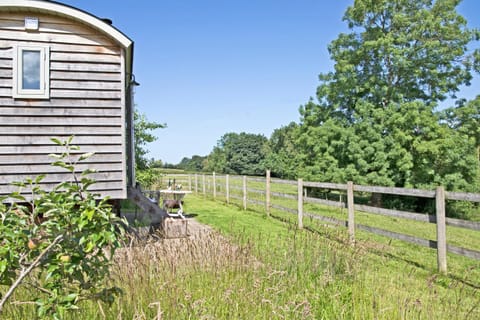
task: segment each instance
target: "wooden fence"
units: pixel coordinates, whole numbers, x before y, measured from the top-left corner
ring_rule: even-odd
[[[480,231],[480,222],[469,221],[451,218],[447,218],[445,214],[445,206],[446,200],[453,200],[475,202],[480,202],[480,194],[445,191],[443,187],[439,186],[434,190],[427,190],[374,186],[354,185],[352,181],[345,184],[314,182],[307,182],[300,179],[296,181],[271,178],[268,170],[265,177],[254,177],[207,174],[191,174],[175,175],[169,180],[188,188],[195,193],[213,197],[214,200],[224,200],[228,205],[234,201],[245,210],[250,206],[260,207],[269,215],[272,209],[279,210],[297,215],[298,221],[298,228],[303,228],[305,217],[321,221],[338,226],[343,226],[347,228],[350,241],[355,243],[355,230],[360,230],[426,247],[437,249],[437,258],[438,270],[443,273],[447,273],[447,251],[474,259],[480,260],[480,251],[456,246],[447,243],[446,225]],[[355,204],[354,192],[372,193],[396,195],[435,199],[436,214],[432,215],[388,209],[361,204]],[[406,219],[436,224],[436,240],[431,240],[360,224],[355,223],[355,211],[397,218]],[[304,210],[304,204],[317,204],[347,209],[347,220],[343,220],[310,212]],[[340,200],[336,201],[308,196],[306,189],[315,188],[337,192]],[[286,200],[296,204],[296,208],[284,204]],[[282,204],[274,203],[273,198],[279,200]]]

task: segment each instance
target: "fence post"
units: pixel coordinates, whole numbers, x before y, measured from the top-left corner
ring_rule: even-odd
[[[354,211],[354,201],[353,186],[353,182],[348,180],[347,185],[347,196],[348,218],[348,232],[351,243],[353,243],[354,245],[355,239],[355,232]]]
[[[203,196],[206,197],[206,177],[204,173],[202,176],[203,180],[202,181],[202,186]]]
[[[246,176],[243,176],[243,207],[245,211],[247,208],[247,180]]]
[[[212,177],[213,182],[212,180],[213,188],[213,199],[216,200],[216,175],[214,171]]]
[[[199,174],[195,173],[194,178],[195,194],[198,194],[198,175]]]
[[[229,188],[229,176],[227,173],[226,178],[226,201],[228,205],[230,202],[229,197],[230,199]]]
[[[266,211],[268,217],[270,215],[271,201],[270,195],[271,191],[270,192],[271,184],[271,172],[272,171],[268,170],[266,172],[266,195],[265,193]]]
[[[437,239],[437,259],[438,269],[440,273],[447,273],[447,259],[446,236],[446,229],[445,206],[445,191],[443,186],[436,187],[436,217]]]
[[[190,191],[192,190],[191,175],[192,174],[188,174],[188,190]]]
[[[303,229],[303,179],[298,179],[298,187],[297,191],[298,203],[298,227],[299,229]]]

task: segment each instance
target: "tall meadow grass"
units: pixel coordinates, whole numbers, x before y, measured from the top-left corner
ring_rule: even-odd
[[[359,241],[355,247],[350,245],[343,232],[327,227],[309,230],[297,230],[293,225],[253,212],[241,210],[191,196],[188,200],[189,211],[197,216],[197,220],[207,223],[214,229],[201,229],[189,238],[177,239],[162,239],[156,238],[132,241],[116,253],[110,281],[124,291],[110,306],[85,302],[79,311],[68,316],[69,319],[476,319],[480,318],[480,279],[467,269],[463,278],[454,278],[440,275],[409,261],[391,257],[391,245],[383,243],[373,244],[367,241]],[[32,308],[27,304],[8,306],[6,319],[34,319]],[[28,299],[28,291],[26,287],[14,297],[16,302]]]

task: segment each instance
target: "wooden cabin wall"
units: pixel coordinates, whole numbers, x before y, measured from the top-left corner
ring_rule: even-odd
[[[44,188],[48,189],[60,182],[72,177],[62,169],[49,165],[53,160],[48,154],[65,151],[51,142],[51,138],[55,137],[63,140],[74,134],[73,144],[81,147],[79,153],[95,152],[94,156],[78,165],[79,170],[90,168],[99,171],[92,175],[98,182],[90,188],[93,192],[116,199],[126,199],[125,129],[125,91],[124,54],[122,49],[108,38],[91,28],[58,16],[27,12],[11,13],[0,13],[0,197],[18,189],[11,185],[11,181],[21,181],[26,178],[46,174]],[[15,46],[20,44],[26,45],[48,45],[50,49],[50,99],[44,100],[12,99],[13,57]],[[40,24],[39,32],[25,32],[23,19],[27,16],[38,17]]]

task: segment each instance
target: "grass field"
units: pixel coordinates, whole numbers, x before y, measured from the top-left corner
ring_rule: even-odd
[[[67,317],[73,319],[224,319],[480,319],[480,263],[459,257],[448,257],[453,271],[445,277],[436,273],[435,251],[360,233],[355,248],[348,244],[345,230],[309,222],[309,230],[297,230],[294,223],[277,213],[278,218],[268,217],[261,213],[240,210],[235,206],[227,206],[192,195],[187,198],[186,209],[200,221],[213,227],[218,233],[210,233],[195,239],[158,240],[124,248],[118,252],[110,281],[125,292],[110,306],[84,302],[79,311]],[[4,319],[34,319],[33,309],[29,304],[8,305]],[[15,301],[28,300],[28,291],[24,290],[16,294]]]
[[[347,318],[410,318],[410,312],[415,314],[414,318],[436,319],[447,318],[477,318],[479,314],[480,262],[462,257],[449,254],[449,276],[442,276],[436,273],[436,252],[433,250],[363,232],[357,232],[358,245],[352,249],[348,244],[345,229],[332,228],[311,220],[306,223],[311,231],[296,231],[296,217],[275,210],[272,215],[286,222],[281,226],[288,230],[286,237],[290,241],[302,238],[305,246],[311,245],[315,248],[302,247],[300,251],[304,254],[313,249],[313,257],[317,249],[321,252],[326,250],[327,255],[341,256],[348,265],[353,266],[356,281],[352,282],[352,288],[363,289],[355,292],[359,294],[351,298],[361,299],[356,301],[360,309],[354,308]],[[269,233],[274,237],[278,237],[278,231],[269,231],[269,223],[273,223],[271,228],[278,223],[278,219],[265,217],[264,215],[249,211],[240,213],[249,217],[244,222],[242,217],[230,217],[230,223],[222,212],[216,216],[199,217],[200,221],[221,227],[224,232],[233,233],[248,229],[255,233],[264,235]],[[467,300],[469,305],[467,313],[455,314],[441,309],[447,305],[456,310]],[[384,316],[376,313],[376,307],[383,303]],[[474,247],[480,243],[477,232],[469,241],[476,243]],[[468,240],[468,236],[461,236],[461,232],[451,232],[456,237]],[[413,309],[406,306],[408,301],[418,304]],[[314,278],[314,272],[306,266],[306,273]],[[329,318],[338,318],[331,313]],[[341,285],[337,288],[348,290]],[[321,214],[329,215],[328,211]],[[267,246],[267,251],[273,247]],[[397,225],[402,223],[396,220]],[[355,299],[350,301],[355,304]],[[316,247],[320,243],[321,248]],[[297,261],[306,262],[302,259]]]

